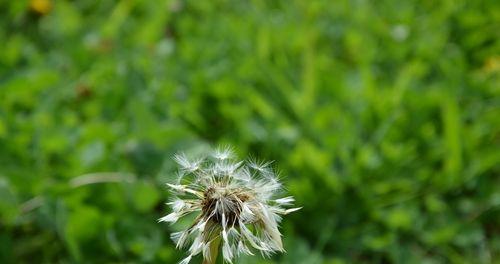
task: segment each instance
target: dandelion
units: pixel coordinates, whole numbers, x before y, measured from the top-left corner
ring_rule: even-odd
[[[209,157],[202,159],[190,160],[183,154],[176,155],[174,159],[180,166],[177,182],[168,185],[174,195],[174,199],[167,204],[173,209],[171,213],[159,219],[160,222],[175,223],[180,218],[192,213],[197,213],[195,220],[186,230],[172,233],[171,237],[177,248],[188,248],[189,254],[180,264],[188,264],[195,255],[202,254],[205,264],[212,264],[216,262],[220,246],[224,261],[230,263],[241,254],[254,255],[253,250],[259,251],[263,256],[269,256],[274,253],[284,251],[278,224],[281,220],[281,216],[298,210],[301,208],[289,208],[295,200],[291,196],[280,198],[274,197],[284,189],[268,162],[246,161],[236,161],[230,148],[226,147],[218,149]]]

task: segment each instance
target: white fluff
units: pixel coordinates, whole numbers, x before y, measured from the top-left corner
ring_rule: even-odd
[[[191,160],[184,154],[176,154],[173,159],[179,164],[180,168],[177,184],[167,184],[177,197],[169,203],[173,212],[159,219],[160,222],[175,223],[180,217],[196,211],[200,212],[195,221],[188,229],[170,234],[177,248],[182,248],[188,241],[192,241],[189,250],[189,256],[182,260],[180,264],[186,264],[190,262],[192,257],[201,253],[206,261],[211,259],[210,245],[216,241],[221,243],[223,259],[227,262],[232,263],[233,259],[241,254],[254,255],[250,248],[258,250],[265,256],[284,251],[278,225],[284,215],[298,210],[301,208],[286,208],[292,205],[295,200],[292,196],[281,198],[275,196],[284,189],[270,166],[271,162],[258,162],[254,160],[245,161],[235,161],[233,151],[228,147],[218,149],[207,158],[202,158]],[[189,179],[189,184],[180,184],[185,179]]]
[[[191,260],[192,256],[190,255],[184,259],[180,262],[178,263],[181,264],[188,264]]]

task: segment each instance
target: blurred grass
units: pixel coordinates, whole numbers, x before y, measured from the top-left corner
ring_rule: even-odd
[[[167,193],[163,184],[171,179],[175,168],[170,155],[183,149],[193,153],[220,143],[232,144],[243,158],[248,154],[275,161],[291,194],[304,209],[286,218],[282,226],[287,253],[270,259],[244,258],[241,263],[496,263],[500,257],[500,6],[498,1],[209,1],[149,1],[141,0],[107,1],[21,0],[0,2],[0,263],[64,263],[153,262],[173,263],[182,257],[167,237],[173,228],[155,223],[166,211]]]

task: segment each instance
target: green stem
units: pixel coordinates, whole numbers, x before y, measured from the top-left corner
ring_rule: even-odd
[[[219,251],[220,237],[220,236],[216,238],[210,243],[210,259],[204,259],[203,264],[216,264],[217,259]]]

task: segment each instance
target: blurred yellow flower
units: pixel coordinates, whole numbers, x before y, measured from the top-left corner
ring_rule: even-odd
[[[30,3],[30,9],[35,12],[39,14],[43,15],[47,14],[52,10],[53,4],[51,0],[31,0]]]
[[[500,72],[500,56],[495,56],[488,58],[485,62],[485,63],[483,67],[484,72],[485,72],[488,74],[497,73],[495,72]]]

